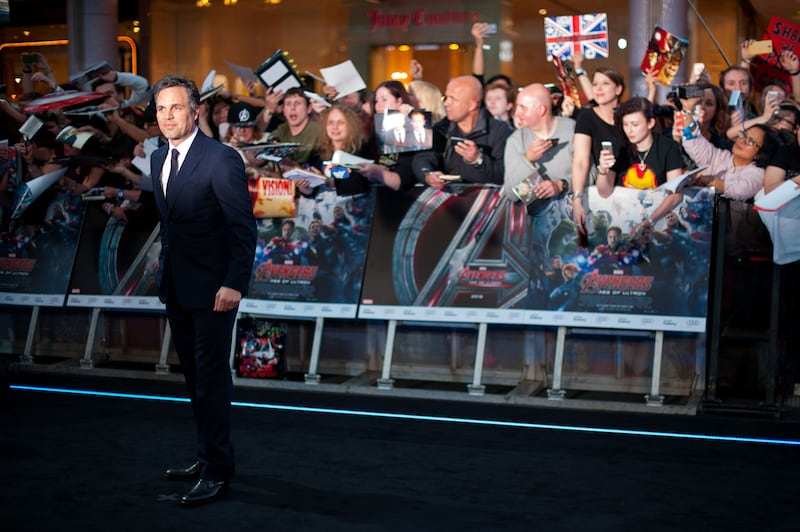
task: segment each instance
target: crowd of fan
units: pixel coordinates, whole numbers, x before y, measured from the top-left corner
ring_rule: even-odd
[[[655,101],[657,80],[652,74],[645,77],[648,95],[625,97],[626,81],[621,73],[602,67],[587,73],[580,55],[571,63],[586,101],[578,102],[553,90],[549,83],[517,84],[503,74],[484,79],[483,52],[486,24],[476,23],[471,30],[476,44],[473,73],[455,77],[443,88],[424,80],[422,65],[412,60],[410,84],[387,80],[373,89],[341,96],[328,86],[321,90],[327,101],[310,97],[300,87],[279,93],[246,84],[247,94],[235,94],[225,89],[202,101],[199,126],[205,134],[239,149],[250,175],[278,176],[295,165],[323,175],[336,149],[372,160],[349,172],[349,179],[328,179],[326,185],[341,195],[361,194],[377,183],[402,192],[416,185],[443,188],[456,176],[462,182],[501,185],[510,200],[519,201],[513,188],[533,174],[541,177],[532,191],[540,201],[528,210],[536,222],[552,209],[568,210],[579,231],[586,231],[586,186],[595,185],[604,196],[620,185],[651,189],[698,166],[705,166],[693,184],[712,186],[733,201],[747,202],[790,179],[800,183],[800,149],[798,145],[800,61],[791,51],[780,54],[780,63],[790,82],[770,81],[755,95],[747,40],[740,47],[741,64],[723,70],[716,85],[705,70],[689,81],[690,92],[673,90],[665,101]],[[55,110],[39,116],[45,124],[30,140],[13,136],[27,117],[23,107],[2,99],[0,107],[13,144],[24,160],[21,176],[26,181],[67,166],[66,174],[58,186],[79,194],[102,186],[106,201],[95,204],[110,216],[124,221],[152,202],[149,177],[131,163],[135,156],[144,156],[144,142],[161,142],[148,80],[134,74],[112,71],[102,74],[87,88],[58,83],[44,56],[38,54],[38,63],[23,67],[24,100],[29,101],[49,92],[81,88],[106,95],[95,114],[76,117]],[[399,112],[420,123],[417,133],[410,129],[408,139],[396,138],[414,149],[393,151],[374,123],[388,112]],[[241,148],[271,142],[302,144],[280,164],[257,158],[258,151]],[[79,148],[56,138],[70,124],[93,137]],[[4,213],[9,212],[8,175],[0,183]],[[732,91],[740,91],[743,104],[740,110],[728,108]],[[298,192],[309,196],[317,193],[306,180],[297,181]],[[655,224],[668,210],[669,204],[646,221]]]

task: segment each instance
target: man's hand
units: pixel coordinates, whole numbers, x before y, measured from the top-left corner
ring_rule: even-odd
[[[467,164],[474,164],[480,158],[480,151],[474,141],[467,139],[456,143],[454,148],[456,153],[462,157]]]
[[[550,180],[543,180],[535,186],[533,191],[537,198],[542,199],[546,199],[554,196],[560,193],[561,189],[558,183]]]
[[[241,300],[241,292],[228,287],[222,286],[217,292],[215,298],[215,302],[213,310],[216,312],[226,312],[237,308]]]
[[[273,91],[272,87],[266,89],[265,96],[265,106],[267,110],[271,113],[275,113],[278,107],[280,101],[284,95],[283,91]]]
[[[434,171],[432,172],[427,172],[425,175],[425,183],[432,188],[437,189],[441,189],[445,186],[447,182],[439,177],[443,175],[443,173],[439,171]]]
[[[532,143],[531,143],[526,151],[525,155],[529,162],[533,162],[538,161],[544,154],[548,150],[555,144],[551,140],[537,139]]]

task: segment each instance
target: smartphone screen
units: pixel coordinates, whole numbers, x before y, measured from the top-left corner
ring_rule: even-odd
[[[728,106],[729,108],[734,109],[738,108],[740,104],[741,96],[741,90],[733,90],[729,99]]]

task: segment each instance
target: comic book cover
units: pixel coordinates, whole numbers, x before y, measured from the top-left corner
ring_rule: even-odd
[[[562,60],[554,55],[551,60],[554,67],[560,88],[563,96],[569,96],[573,101],[577,109],[581,108],[583,104],[587,103],[587,98],[580,90],[572,61],[566,60]]]
[[[296,215],[295,194],[295,182],[287,179],[264,177],[252,177],[247,180],[255,218],[277,218],[292,217]]]
[[[288,325],[285,321],[247,317],[238,320],[236,350],[234,358],[234,366],[237,377],[252,378],[267,378],[282,377],[286,372],[285,345]]]
[[[680,67],[683,58],[688,47],[688,40],[673,34],[656,25],[644,55],[640,68],[644,75],[650,70],[663,85],[667,86],[672,83]]]

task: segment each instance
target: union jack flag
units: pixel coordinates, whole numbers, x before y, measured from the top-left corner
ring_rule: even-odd
[[[548,62],[554,56],[563,60],[572,58],[575,53],[582,53],[585,59],[592,59],[600,57],[608,57],[608,30],[606,13],[597,13],[569,16],[545,17],[544,24],[547,56]]]

